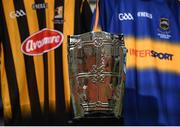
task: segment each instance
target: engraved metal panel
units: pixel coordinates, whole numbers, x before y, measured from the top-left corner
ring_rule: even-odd
[[[105,32],[90,32],[85,34],[70,36],[68,38],[68,52],[69,70],[69,74],[71,90],[71,94],[73,107],[75,118],[92,117],[115,117],[119,118],[121,116],[122,108],[122,101],[124,93],[125,77],[125,65],[126,49],[124,45],[123,35],[119,35],[119,36]]]

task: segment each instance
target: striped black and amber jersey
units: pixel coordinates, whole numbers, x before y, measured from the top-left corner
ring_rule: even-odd
[[[90,30],[91,15],[91,10],[87,1],[85,0],[0,0],[0,21],[1,55],[1,91],[5,123],[10,124],[21,124],[25,123],[34,124],[43,124],[54,123],[63,124],[67,115],[66,115],[70,108],[70,95],[68,75],[67,48],[67,35],[79,34]]]

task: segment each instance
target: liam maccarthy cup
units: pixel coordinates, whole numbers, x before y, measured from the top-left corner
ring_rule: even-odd
[[[90,117],[97,118],[95,117],[102,118],[107,118],[111,117],[116,118],[120,118],[122,113],[122,107],[124,91],[125,86],[126,60],[126,53],[127,51],[124,44],[124,40],[123,35],[115,35],[110,33],[104,32],[91,32],[78,35],[68,36],[68,56],[69,72],[69,76],[71,91],[71,97],[73,108],[75,118],[92,118]]]

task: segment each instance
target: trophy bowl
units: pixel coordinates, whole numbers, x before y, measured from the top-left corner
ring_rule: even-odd
[[[90,32],[79,35],[68,36],[68,56],[69,72],[69,76],[71,92],[71,97],[73,109],[74,114],[75,118],[107,118],[111,117],[116,118],[120,118],[122,113],[122,107],[124,91],[125,86],[126,58],[126,49],[124,43],[124,39],[123,35],[115,35],[110,33],[104,32]]]

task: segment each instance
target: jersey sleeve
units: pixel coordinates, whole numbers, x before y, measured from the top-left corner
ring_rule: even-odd
[[[109,29],[107,28],[111,26],[109,25],[111,21],[113,15],[115,4],[116,2],[109,0],[99,0],[99,1],[97,0],[96,4],[96,8],[93,14],[92,24],[91,26],[93,27],[91,27],[94,31],[95,29],[105,31]],[[98,28],[95,28],[96,27]]]
[[[91,30],[90,27],[92,15],[92,13],[89,3],[88,4],[87,0],[76,0],[75,13],[75,23],[74,21],[75,25],[74,23],[75,27],[74,34],[81,34],[87,32],[89,32]]]
[[[84,32],[87,32],[91,30],[91,26],[90,28],[91,24],[92,16],[92,12],[89,4],[87,0],[84,0],[81,5],[81,15],[82,21],[83,25],[82,23],[84,30]]]

